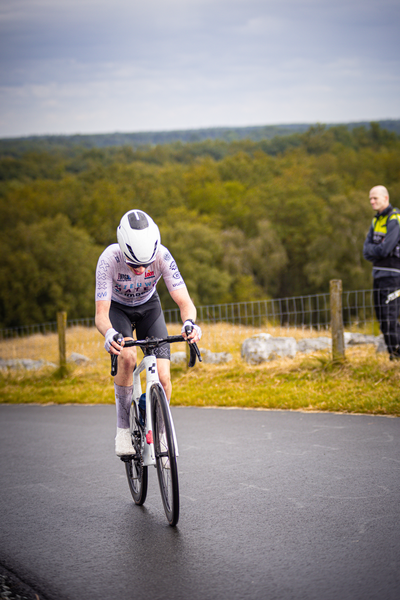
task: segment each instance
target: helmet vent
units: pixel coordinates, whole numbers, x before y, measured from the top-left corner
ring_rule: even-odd
[[[145,229],[149,227],[149,223],[146,216],[143,212],[139,211],[133,211],[128,214],[128,216],[129,224],[132,229],[137,230],[141,230]]]
[[[131,255],[132,256],[128,256],[125,252],[125,254],[129,260],[133,260],[138,263],[140,262],[133,251],[132,247],[128,244],[126,244],[126,246]]]

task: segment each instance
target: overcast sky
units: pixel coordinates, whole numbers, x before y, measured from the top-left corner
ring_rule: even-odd
[[[327,123],[400,118],[400,0],[0,0],[0,138],[36,134],[57,134],[150,131],[226,126],[260,125],[290,123]]]

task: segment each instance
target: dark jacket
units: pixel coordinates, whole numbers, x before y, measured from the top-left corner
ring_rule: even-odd
[[[373,263],[373,271],[374,277],[378,275],[378,271],[382,271],[381,275],[391,276],[391,272],[397,276],[400,272],[400,211],[390,205],[380,214],[379,213],[374,217],[369,231],[364,244],[363,253],[365,258]]]

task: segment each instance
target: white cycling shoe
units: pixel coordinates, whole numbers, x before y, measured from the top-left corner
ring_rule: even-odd
[[[132,444],[131,438],[131,434],[129,429],[125,429],[117,428],[117,434],[115,440],[115,449],[116,455],[120,457],[122,456],[131,455],[135,454],[135,450]]]

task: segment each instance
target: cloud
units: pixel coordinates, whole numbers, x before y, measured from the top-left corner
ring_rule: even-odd
[[[3,0],[0,6],[0,136],[35,133],[123,131],[292,122],[334,121],[399,117],[398,102],[400,88],[398,34],[400,7],[395,0],[339,0],[334,4],[328,0],[149,0],[145,3],[129,0],[56,0]]]

